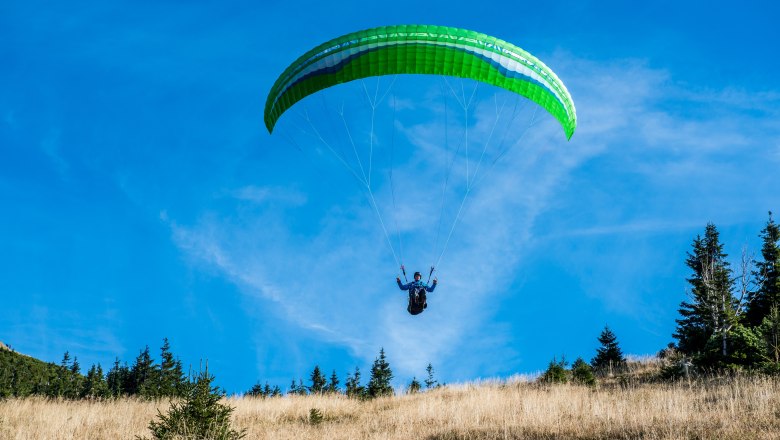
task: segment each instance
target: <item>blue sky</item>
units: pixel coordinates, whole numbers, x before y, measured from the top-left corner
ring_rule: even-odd
[[[768,210],[780,211],[780,85],[777,79],[778,8],[772,2],[589,2],[464,4],[450,3],[297,2],[59,2],[13,1],[0,4],[0,244],[0,340],[27,354],[56,363],[67,349],[84,365],[133,359],[147,343],[155,354],[166,336],[185,365],[207,358],[219,384],[231,392],[243,391],[259,380],[285,387],[294,378],[306,378],[315,364],[342,377],[357,366],[365,373],[383,346],[400,385],[423,375],[429,361],[442,381],[457,382],[534,372],[555,356],[592,358],[600,330],[608,323],[628,354],[653,354],[671,341],[677,307],[685,297],[685,253],[708,221],[717,224],[729,255],[738,257],[744,245],[756,251]],[[532,126],[474,189],[438,268],[441,283],[424,315],[407,315],[404,296],[394,285],[397,264],[376,216],[349,172],[315,142],[296,148],[282,136],[269,136],[262,123],[263,104],[275,77],[300,54],[323,41],[359,29],[399,23],[433,23],[472,29],[510,41],[542,59],[566,83],[578,108],[579,128],[569,143],[549,116],[539,113]],[[397,208],[388,201],[387,161],[377,161],[376,191],[391,235],[402,233],[403,260],[411,270],[429,268],[439,212],[451,217],[459,196],[449,196],[447,211],[439,211],[442,160],[441,119],[424,106],[442,96],[440,81],[421,80],[403,98],[400,82],[390,95],[408,118],[395,129],[399,153],[393,159]],[[473,115],[473,143],[488,131],[493,95],[482,87]],[[286,116],[288,133],[301,135],[300,114],[329,108],[308,100]],[[356,94],[345,89],[330,104]]]

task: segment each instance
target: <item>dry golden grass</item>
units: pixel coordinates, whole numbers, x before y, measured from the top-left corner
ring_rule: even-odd
[[[747,439],[780,439],[780,379],[738,377],[697,383],[617,385],[593,389],[577,386],[543,386],[521,382],[511,383],[488,383],[452,386],[414,395],[407,395],[362,402],[338,396],[315,396],[266,399],[246,398],[228,399],[227,403],[235,407],[233,427],[246,430],[249,439],[459,439]],[[126,400],[99,402],[49,401],[42,399],[0,401],[0,439],[133,439],[136,435],[149,436],[148,424],[156,415],[157,408],[165,411],[169,403]],[[318,409],[325,418],[320,424],[311,424],[309,415],[312,408]]]

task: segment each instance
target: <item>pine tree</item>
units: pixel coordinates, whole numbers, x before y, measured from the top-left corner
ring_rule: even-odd
[[[260,397],[265,398],[272,397],[276,397],[281,395],[281,391],[278,386],[271,388],[267,381],[264,386],[258,382],[245,394],[254,397]],[[292,384],[295,384],[294,380]]]
[[[97,366],[93,365],[88,371],[87,375],[84,381],[80,396],[81,398],[94,399],[103,399],[110,396],[110,392],[106,381],[103,375],[102,367],[98,364]]]
[[[421,385],[419,381],[418,382],[415,376],[410,383],[407,388],[407,392],[410,394],[414,394],[418,393],[421,389]]]
[[[754,275],[758,281],[758,289],[750,294],[745,316],[746,324],[752,327],[760,326],[764,320],[769,314],[772,307],[780,307],[780,226],[774,222],[770,210],[769,220],[759,236],[763,240],[762,251],[763,261],[756,262],[756,269]]]
[[[431,363],[430,362],[426,368],[427,376],[427,377],[424,382],[427,390],[428,389],[437,386],[437,382],[434,378],[434,370]]]
[[[330,380],[326,388],[326,392],[335,394],[339,393],[339,380],[335,370],[333,370],[331,375]]]
[[[129,394],[149,398],[153,398],[158,396],[157,390],[156,386],[158,382],[157,376],[158,370],[154,364],[149,352],[148,344],[139,354],[130,370],[130,387]]]
[[[780,373],[780,308],[776,306],[771,308],[768,315],[764,319],[761,326],[759,328],[759,332],[762,337],[764,344],[764,368],[767,372],[775,374]]]
[[[83,376],[81,376],[80,364],[78,361],[77,357],[74,356],[73,360],[69,369],[67,376],[68,378],[66,388],[65,397],[71,399],[79,399],[83,385]]]
[[[188,385],[182,401],[173,401],[167,414],[158,413],[158,421],[151,421],[149,427],[154,439],[163,440],[184,438],[193,439],[236,440],[245,437],[245,431],[237,431],[231,428],[231,416],[234,408],[219,402],[225,395],[218,388],[210,386],[215,378],[206,371],[202,371],[198,376],[194,383]]]
[[[584,385],[593,386],[596,384],[596,380],[592,370],[591,366],[587,363],[580,357],[572,364],[571,373],[573,382]]]
[[[120,397],[124,395],[128,395],[130,391],[130,372],[127,364],[121,365],[118,357],[117,357],[112,368],[109,371],[106,377],[107,386],[112,397]]]
[[[678,348],[683,354],[691,356],[700,364],[711,362],[712,346],[716,347],[714,354],[726,358],[728,346],[728,333],[739,318],[741,305],[733,296],[734,281],[731,276],[730,266],[726,259],[727,255],[723,251],[723,246],[719,241],[719,234],[714,224],[710,223],[706,226],[704,238],[697,236],[693,243],[693,252],[688,253],[686,263],[693,272],[692,276],[687,280],[691,286],[690,296],[691,302],[683,301],[679,309],[682,319],[676,320],[678,326],[674,336],[678,341]]]
[[[620,348],[615,335],[606,325],[598,338],[598,340],[601,345],[597,350],[596,356],[591,361],[592,368],[601,374],[611,375],[617,371],[622,371],[626,364],[626,361]]]
[[[345,392],[347,397],[354,398],[363,398],[365,395],[365,389],[360,383],[361,379],[361,375],[358,367],[356,367],[353,375],[348,374],[346,384],[345,383],[346,388]]]
[[[310,377],[311,383],[309,390],[311,394],[321,394],[325,391],[325,387],[327,382],[325,376],[320,372],[319,366],[315,366],[314,370],[312,372]]]
[[[164,343],[161,348],[161,352],[159,372],[156,376],[158,381],[157,386],[157,394],[161,397],[176,397],[181,395],[184,391],[185,380],[181,362],[174,357],[170,350],[170,345],[168,339],[164,337]]]
[[[287,392],[288,395],[298,395],[299,393],[297,384],[295,380],[293,378],[290,386]]]
[[[375,359],[371,370],[371,374],[367,388],[368,397],[374,398],[393,395],[393,389],[390,383],[393,377],[392,371],[386,359],[383,348],[381,348],[379,357]]]
[[[554,358],[549,364],[547,370],[542,375],[540,379],[542,383],[551,384],[564,384],[568,382],[566,367],[567,363],[563,357],[561,361],[558,361]]]

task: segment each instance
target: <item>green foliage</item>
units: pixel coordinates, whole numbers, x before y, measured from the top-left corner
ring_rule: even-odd
[[[325,390],[326,383],[326,379],[324,375],[320,372],[319,366],[315,366],[310,376],[311,384],[309,387],[309,392],[313,394],[322,394]]]
[[[154,398],[159,397],[157,389],[159,370],[152,359],[147,345],[144,350],[141,350],[130,370],[129,379],[129,387],[128,394],[135,395],[146,398]]]
[[[330,379],[330,381],[327,386],[325,390],[328,393],[339,393],[339,380],[335,370],[333,370]]]
[[[161,355],[162,361],[160,366],[155,365],[148,351],[148,347],[141,351],[131,370],[117,358],[106,376],[100,365],[93,365],[84,377],[81,372],[81,366],[77,358],[66,351],[59,365],[48,363],[4,349],[0,349],[0,397],[22,397],[37,395],[53,398],[80,399],[97,399],[130,395],[152,398],[181,396],[188,384],[182,372],[181,363],[171,355],[169,341],[165,338]]]
[[[153,376],[156,380],[155,389],[152,394],[161,397],[178,397],[184,394],[186,386],[186,382],[182,366],[180,361],[176,359],[170,349],[170,345],[168,339],[164,338],[164,342],[161,348],[160,363],[158,371]]]
[[[323,422],[324,418],[322,413],[319,409],[315,408],[311,408],[310,410],[309,417],[309,423],[312,425],[318,425]]]
[[[723,355],[722,348],[722,340],[721,336],[716,334],[712,335],[699,359],[700,364],[714,366],[718,368],[725,368],[729,370],[740,370],[749,369],[759,364],[764,358],[764,346],[760,332],[739,324],[735,324],[728,332],[728,343],[726,355]]]
[[[186,387],[182,401],[173,401],[166,415],[158,410],[158,421],[150,421],[149,428],[154,439],[161,440],[183,439],[196,440],[233,440],[242,438],[247,434],[243,431],[237,431],[231,428],[231,415],[234,409],[219,402],[225,395],[216,387],[212,387],[213,376],[209,375],[208,371],[202,371],[195,380]]]
[[[596,379],[593,372],[592,367],[587,363],[580,357],[576,359],[572,366],[571,370],[572,380],[574,383],[591,386],[596,386]]]
[[[415,376],[410,383],[407,388],[407,392],[410,394],[415,394],[421,391],[421,385],[419,381],[418,382]]]
[[[764,319],[769,315],[772,308],[780,307],[780,225],[774,223],[771,210],[765,227],[759,235],[763,242],[761,253],[764,260],[756,262],[756,268],[754,275],[758,281],[758,289],[750,293],[745,316],[746,323],[750,326],[755,327],[762,325]]]
[[[764,349],[764,357],[763,368],[770,373],[780,372],[780,309],[777,307],[772,307],[767,315],[763,320],[761,325],[758,329],[759,334],[761,335]]]
[[[57,385],[63,368],[57,365],[41,361],[18,353],[8,349],[0,348],[0,398],[7,397],[25,397],[33,395],[43,395],[51,397],[63,396]]]
[[[547,384],[564,384],[568,382],[566,367],[567,364],[564,358],[560,361],[558,361],[554,358],[549,364],[547,369],[540,378],[541,382]]]
[[[367,388],[367,396],[370,398],[374,398],[393,395],[394,391],[390,383],[393,377],[392,371],[386,359],[383,348],[381,348],[379,357],[375,359],[371,370],[371,374]]]
[[[729,330],[738,320],[738,304],[733,295],[734,282],[731,269],[719,239],[719,234],[714,224],[710,223],[706,226],[704,237],[698,236],[693,241],[693,251],[689,252],[686,263],[693,273],[687,280],[691,286],[690,295],[691,302],[683,301],[680,306],[679,312],[682,318],[677,320],[677,329],[673,336],[678,340],[677,347],[684,355],[691,356],[696,364],[708,366],[712,359],[711,349],[715,341],[711,340],[713,334],[718,338],[721,357],[727,357]]]
[[[426,368],[427,376],[425,383],[426,389],[429,389],[438,385],[436,380],[434,378],[434,370],[431,363],[430,362]]]
[[[116,358],[113,366],[106,376],[106,380],[110,393],[112,397],[120,397],[129,393],[130,383],[130,371],[127,364],[121,365],[120,360]]]
[[[355,369],[354,375],[348,375],[347,380],[345,385],[346,387],[345,394],[346,392],[347,397],[354,398],[363,398],[366,396],[366,392],[365,387],[360,384],[361,376],[358,366]]]
[[[110,393],[107,382],[103,376],[103,371],[99,363],[97,366],[93,365],[88,372],[86,377],[83,382],[83,386],[80,395],[81,398],[94,399],[104,399],[110,397]]]
[[[615,334],[606,325],[598,338],[598,340],[601,345],[597,350],[596,356],[591,361],[591,365],[598,374],[606,375],[610,375],[624,370],[626,365],[626,360],[620,348]]]
[[[273,397],[279,397],[283,394],[278,386],[270,387],[267,381],[263,387],[259,382],[253,386],[245,395],[256,397],[266,398]]]

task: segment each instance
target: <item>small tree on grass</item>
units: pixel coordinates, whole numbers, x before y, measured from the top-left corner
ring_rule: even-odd
[[[572,375],[572,380],[576,383],[585,385],[592,386],[596,385],[596,380],[592,370],[591,366],[587,363],[580,357],[573,363],[571,371]]]
[[[555,384],[560,383],[564,384],[568,382],[566,367],[566,363],[565,359],[558,361],[554,358],[549,364],[547,370],[543,374],[541,378],[541,383],[551,384]]]
[[[200,373],[194,382],[189,384],[184,394],[183,401],[172,403],[168,413],[164,415],[158,410],[159,421],[151,421],[149,426],[153,439],[160,440],[187,439],[196,440],[234,440],[243,438],[247,434],[243,431],[237,431],[231,428],[231,415],[234,408],[219,402],[224,395],[218,388],[211,385],[214,378],[207,370]]]
[[[414,394],[418,393],[421,389],[421,385],[419,381],[414,377],[408,386],[407,391],[410,394]]]
[[[320,367],[316,365],[310,377],[311,382],[311,386],[309,388],[309,392],[312,394],[321,394],[325,391],[326,383],[327,385],[326,379],[319,368]]]
[[[434,370],[431,363],[430,362],[426,368],[427,376],[426,380],[425,378],[425,383],[426,389],[429,389],[433,387],[437,386],[438,381],[434,379]]]
[[[610,330],[607,325],[597,339],[601,345],[597,350],[597,355],[591,360],[591,365],[595,371],[601,374],[606,374],[611,375],[616,371],[622,371],[626,365],[626,360],[619,346],[616,335]]]
[[[371,376],[367,388],[367,394],[369,398],[374,398],[393,395],[393,389],[391,385],[393,374],[389,364],[386,359],[383,347],[380,351],[380,356],[375,360],[371,370]]]

